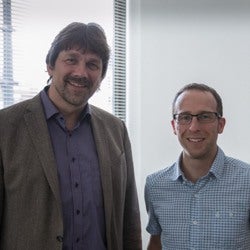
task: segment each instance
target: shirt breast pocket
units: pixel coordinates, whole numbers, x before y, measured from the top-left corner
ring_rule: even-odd
[[[204,232],[208,232],[206,237],[204,234],[204,238],[209,237],[213,243],[214,247],[222,247],[219,249],[241,249],[240,246],[245,245],[247,240],[249,242],[249,212],[245,206],[229,206],[227,207],[219,208],[208,211],[208,216],[204,216],[205,218],[202,224],[203,229],[201,230]]]

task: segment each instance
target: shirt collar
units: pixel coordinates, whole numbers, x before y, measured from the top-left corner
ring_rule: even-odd
[[[48,95],[48,92],[49,86],[45,86],[43,90],[40,93],[40,95],[42,102],[44,108],[45,116],[47,120],[56,115],[60,114],[59,110],[57,108],[50,99]],[[88,103],[87,103],[82,112],[80,116],[79,121],[81,121],[86,117],[90,117],[91,113],[90,108]]]
[[[176,180],[178,179],[183,177],[181,176],[184,176],[180,166],[181,159],[182,157],[182,153],[181,153],[178,159],[174,165],[173,174],[170,176],[172,176],[172,180]]]
[[[218,147],[217,154],[212,165],[210,169],[210,172],[214,174],[213,175],[217,178],[221,178],[224,170],[225,162],[225,155],[221,148]]]
[[[218,147],[217,153],[213,163],[212,164],[210,169],[209,172],[210,173],[217,178],[221,178],[223,173],[224,167],[224,163],[225,155],[221,148]],[[181,153],[178,159],[174,165],[174,170],[172,175],[172,179],[175,180],[179,179],[180,178],[185,179],[184,174],[181,169],[181,165],[182,153]]]

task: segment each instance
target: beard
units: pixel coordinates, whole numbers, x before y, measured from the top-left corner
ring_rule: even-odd
[[[99,86],[100,84],[96,87],[96,89],[92,81],[85,77],[81,77],[65,76],[63,79],[63,84],[59,85],[55,84],[55,87],[58,93],[65,102],[76,107],[85,106],[87,103],[89,99],[94,93]]]

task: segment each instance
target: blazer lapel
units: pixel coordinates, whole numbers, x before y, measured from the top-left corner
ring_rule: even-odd
[[[49,133],[40,98],[39,95],[34,98],[29,107],[28,105],[27,111],[24,116],[25,121],[32,141],[40,161],[44,170],[45,175],[59,205],[61,208],[61,203],[59,187],[58,181],[57,170],[56,164],[50,139]]]
[[[111,230],[111,219],[113,199],[112,175],[111,168],[111,162],[108,142],[109,140],[105,131],[105,125],[103,121],[100,117],[95,114],[94,109],[91,109],[91,122],[95,141],[99,160],[100,170],[102,185],[104,201],[105,216],[106,224],[107,236]]]

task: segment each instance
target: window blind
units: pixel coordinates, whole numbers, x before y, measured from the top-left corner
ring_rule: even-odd
[[[16,31],[21,29],[23,16],[26,15],[27,9],[27,5],[26,0],[17,0],[13,1],[9,0],[1,0],[0,5],[0,108],[6,107],[11,105],[21,100],[23,100],[33,96],[34,92],[30,90],[26,91],[22,87],[18,81],[15,76],[15,72],[18,70],[15,66],[15,60],[18,55],[18,51],[16,41]]]
[[[16,84],[13,78],[13,64],[12,35],[13,30],[12,19],[12,10],[11,1],[9,0],[2,0],[1,5],[1,41],[1,46],[0,46],[2,54],[1,59],[1,75],[0,79],[1,91],[2,96],[1,97],[2,103],[3,101],[2,106],[8,106],[14,103],[14,101],[13,94],[14,96],[13,88],[14,84]]]
[[[126,0],[114,0],[114,53],[113,84],[113,113],[124,121],[126,121]]]

